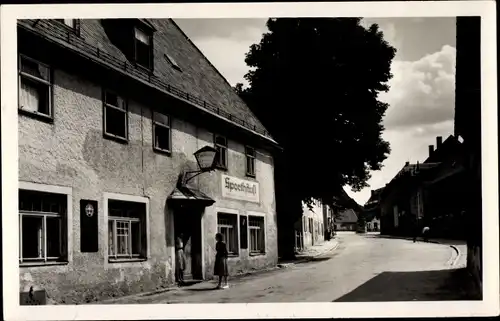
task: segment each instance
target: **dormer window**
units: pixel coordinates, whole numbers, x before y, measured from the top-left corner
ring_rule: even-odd
[[[153,52],[152,49],[152,34],[147,32],[143,29],[135,27],[134,32],[135,62],[139,65],[143,67],[148,69],[152,69]]]
[[[77,19],[54,19],[65,26],[70,29],[77,33],[79,33],[79,20]]]

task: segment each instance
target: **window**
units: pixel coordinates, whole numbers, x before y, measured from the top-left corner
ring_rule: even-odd
[[[110,260],[146,258],[147,244],[146,233],[146,205],[142,203],[114,200],[108,200],[108,256]]]
[[[55,20],[60,22],[67,26],[68,27],[72,29],[76,29],[77,27],[77,23],[78,19],[55,19]]]
[[[249,216],[248,226],[250,233],[250,253],[265,253],[265,234],[264,221],[264,217]]]
[[[19,58],[19,109],[34,114],[41,115],[52,118],[51,71],[49,67],[30,58],[21,55]]]
[[[245,147],[246,161],[246,175],[251,177],[255,177],[255,162],[256,156],[255,149],[254,149],[250,147]]]
[[[170,117],[166,115],[157,112],[153,112],[153,125],[154,145],[154,149],[165,152],[171,152],[171,136]]]
[[[308,231],[307,222],[308,222],[306,217],[303,217],[303,228],[304,232],[308,233],[306,232]]]
[[[181,71],[181,69],[177,62],[173,59],[173,57],[166,53],[165,52],[164,56],[167,61],[176,69],[180,71]]]
[[[223,237],[223,241],[226,243],[229,254],[236,255],[238,254],[238,243],[237,220],[237,214],[232,214],[218,213],[217,220],[218,218],[218,233],[221,233]]]
[[[128,134],[128,124],[127,105],[125,100],[116,94],[109,91],[104,91],[104,132],[106,135],[124,140],[127,140]]]
[[[152,69],[152,35],[136,27],[134,30],[135,57],[135,59],[137,64],[148,69]]]
[[[313,233],[313,222],[312,218],[309,218],[309,223],[308,221],[309,228],[309,232],[312,233]]]
[[[214,141],[215,145],[215,149],[217,150],[216,162],[216,166],[219,168],[223,169],[227,169],[227,139],[224,137],[219,135],[215,135]]]
[[[67,231],[65,227],[66,217],[67,199],[67,195],[25,190],[19,190],[19,245],[20,263],[38,262],[61,261],[65,259]]]

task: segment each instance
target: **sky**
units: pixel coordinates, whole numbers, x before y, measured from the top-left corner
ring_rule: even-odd
[[[414,163],[424,161],[428,155],[428,145],[436,145],[436,136],[442,136],[444,140],[453,133],[456,42],[455,17],[426,17],[424,18],[364,18],[362,24],[366,27],[376,22],[384,34],[384,39],[398,50],[391,66],[393,77],[389,82],[390,90],[379,95],[379,99],[390,104],[382,123],[386,127],[382,137],[391,144],[391,153],[383,163],[383,168],[379,171],[372,171],[369,187],[355,193],[346,185],[345,191],[360,204],[364,205],[370,196],[370,191],[385,186],[399,171],[407,161]],[[196,45],[233,86],[238,82],[247,83],[243,78],[249,69],[244,62],[245,56],[252,44],[260,42],[262,34],[266,32],[266,19],[175,19],[178,24]]]

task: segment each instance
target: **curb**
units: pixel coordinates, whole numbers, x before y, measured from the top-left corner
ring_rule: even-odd
[[[449,245],[456,253],[456,257],[450,265],[451,266],[455,266],[457,263],[461,255],[461,253],[459,249],[454,245]],[[442,243],[437,243],[440,244]]]
[[[278,267],[282,268],[286,268],[294,266],[294,265],[308,262],[313,258],[332,252],[336,250],[340,243],[340,242],[337,241],[335,245],[330,249],[323,252],[319,253],[297,261],[292,263],[284,264],[278,264]]]

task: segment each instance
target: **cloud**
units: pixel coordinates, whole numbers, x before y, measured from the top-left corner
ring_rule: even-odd
[[[439,123],[452,119],[454,115],[455,90],[455,69],[456,49],[445,44],[440,51],[426,56],[417,61],[412,62],[400,61],[394,61],[390,69],[394,76],[389,82],[390,88],[389,93],[381,93],[380,99],[390,104],[384,119],[384,125],[389,129],[412,126],[427,125]]]

